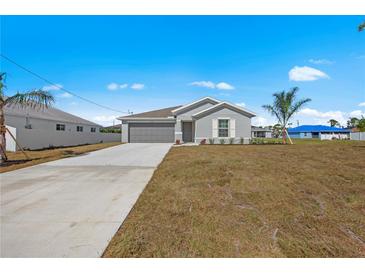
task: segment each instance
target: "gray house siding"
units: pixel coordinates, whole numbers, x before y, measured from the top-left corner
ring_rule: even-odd
[[[123,143],[127,143],[128,141],[129,132],[128,131],[128,123],[124,121],[122,121],[122,141]]]
[[[193,120],[192,115],[198,112],[206,109],[214,105],[211,103],[205,103],[201,105],[196,107],[191,107],[184,110],[180,113],[176,115],[175,134],[175,143],[177,139],[178,140],[182,140],[183,137],[182,132],[182,121],[189,121]],[[194,138],[194,132],[193,134],[193,140]]]
[[[182,111],[182,112],[177,114],[176,117],[177,120],[192,120],[192,115],[213,106],[213,104],[209,103],[205,103],[201,105],[196,107],[187,108],[187,109]]]
[[[10,115],[6,115],[6,124],[12,127],[16,128],[16,139],[23,148],[28,149],[40,149],[50,147],[67,146],[71,146],[104,142],[114,142],[122,140],[120,134],[112,133],[100,133],[99,130],[100,126],[89,125],[78,123],[79,124],[60,121],[46,120],[45,119],[31,118]],[[65,131],[60,131],[56,130],[56,124],[61,124],[65,125]],[[77,126],[83,126],[83,132],[77,132]],[[95,132],[91,132],[91,128],[95,128]]]
[[[194,141],[199,142],[203,139],[207,139],[213,138],[213,124],[212,119],[226,118],[235,119],[235,136],[236,142],[240,138],[251,138],[251,119],[239,113],[227,108],[222,109],[217,111],[199,119],[194,122],[196,123],[195,130],[195,135],[196,137]],[[229,139],[230,137],[230,130],[229,132]],[[220,137],[216,139],[221,139]]]

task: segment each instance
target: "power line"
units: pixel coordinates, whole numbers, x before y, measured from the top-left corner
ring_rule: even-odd
[[[129,112],[122,111],[111,108],[98,103],[78,95],[73,92],[66,89],[47,79],[40,75],[21,65],[16,62],[8,57],[1,53],[0,54],[1,58],[2,57],[11,63],[22,69],[27,72],[36,77],[53,86],[58,87],[59,90],[62,90],[78,98],[87,102],[95,105],[102,108],[110,110],[115,112],[124,113],[122,114],[128,113],[129,115]]]

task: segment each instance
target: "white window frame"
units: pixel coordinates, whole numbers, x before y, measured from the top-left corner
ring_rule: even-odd
[[[96,127],[91,127],[90,131],[91,133],[95,133],[96,131]]]
[[[77,126],[76,129],[77,132],[83,132],[83,126]],[[80,131],[80,129],[81,129],[81,130]]]
[[[66,127],[65,124],[56,124],[56,131],[65,131]]]
[[[230,130],[230,119],[228,118],[218,118],[217,124],[218,134],[218,138],[228,138],[230,135],[229,128]],[[220,127],[220,121],[224,121],[223,120],[227,121],[227,127],[225,128]],[[227,136],[220,136],[220,130],[227,130]]]

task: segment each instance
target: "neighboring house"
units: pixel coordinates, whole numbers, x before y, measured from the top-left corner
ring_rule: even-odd
[[[102,126],[74,115],[67,113],[55,108],[40,108],[24,107],[17,105],[4,107],[6,125],[16,129],[16,139],[21,146],[26,149],[40,149],[49,147],[70,146],[104,142],[121,141],[121,134],[112,134],[100,133],[99,130]],[[6,139],[11,142],[10,138]]]
[[[146,142],[175,142],[179,141],[184,143],[191,142],[199,143],[205,139],[208,143],[208,139],[225,139],[234,138],[236,142],[241,138],[245,138],[247,143],[251,136],[251,118],[255,116],[253,112],[233,104],[215,99],[210,97],[206,97],[186,105],[172,107],[117,118],[122,121],[122,142],[129,142],[133,143]]]
[[[349,139],[351,130],[340,128],[321,125],[303,125],[293,128],[289,128],[288,131],[290,137],[293,138],[303,138],[301,139],[310,138],[317,138],[322,140],[341,139]]]
[[[253,126],[251,127],[252,137],[253,138],[272,138],[272,130],[268,128],[265,127],[265,128]]]

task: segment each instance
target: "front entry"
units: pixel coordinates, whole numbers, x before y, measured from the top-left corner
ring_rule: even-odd
[[[193,142],[193,123],[191,122],[182,122],[182,126],[183,138],[182,136],[183,142]]]

